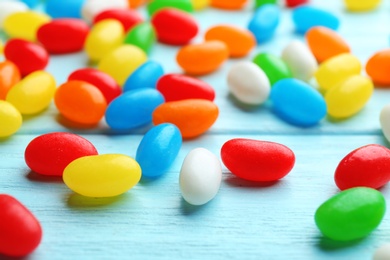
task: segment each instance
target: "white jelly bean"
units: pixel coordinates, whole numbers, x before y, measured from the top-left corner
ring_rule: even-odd
[[[380,115],[380,122],[382,130],[383,133],[386,139],[390,142],[390,103],[382,108]]]
[[[387,243],[383,245],[376,250],[373,257],[373,260],[390,260],[390,243]]]
[[[86,0],[82,8],[82,17],[88,22],[92,22],[95,16],[101,12],[108,9],[125,9],[129,8],[128,0]]]
[[[27,5],[25,3],[17,1],[5,0],[1,0],[0,3],[0,29],[4,28],[3,27],[3,23],[6,17],[13,13],[26,11],[29,9]]]
[[[222,173],[221,165],[219,159],[212,153],[206,149],[202,148],[196,148],[189,153],[184,160],[180,173],[180,187],[183,198],[189,203],[195,205],[202,205],[214,198],[218,191],[221,183]]]
[[[261,68],[252,62],[248,61],[242,61],[237,63],[231,67],[227,77],[228,85],[231,92],[238,100],[244,103],[252,105],[259,105],[266,101],[269,96],[270,92],[270,83],[266,75]]]

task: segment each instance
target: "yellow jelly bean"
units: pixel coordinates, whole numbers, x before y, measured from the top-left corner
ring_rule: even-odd
[[[355,12],[364,11],[369,11],[375,8],[380,4],[381,0],[344,0],[347,10],[352,11],[357,11]]]
[[[106,19],[100,22],[99,22],[92,28],[87,37],[85,44],[85,50],[87,54],[92,61],[98,61],[111,51],[122,45],[124,36],[124,30],[122,25],[119,21],[112,19]]]
[[[112,76],[116,81],[120,85],[124,85],[123,84],[130,74],[147,60],[147,56],[143,50],[136,46],[130,44],[126,44],[117,48],[102,58],[98,66],[99,70],[100,70]]]
[[[44,24],[50,22],[50,17],[44,14],[32,11],[26,11],[24,12],[17,12],[10,15],[5,19],[4,24],[4,31],[12,38],[20,38],[31,41],[36,41],[36,35],[39,28]]]
[[[4,47],[4,45],[1,39],[0,41],[0,55],[4,54],[3,53]]]
[[[210,0],[193,0],[191,1],[193,6],[195,10],[200,10],[206,8],[208,5],[209,7]]]
[[[315,74],[315,77],[322,91],[326,91],[351,76],[360,74],[362,66],[358,58],[350,54],[345,53],[333,57],[327,60],[321,64]]]
[[[368,78],[360,75],[356,75],[348,78],[344,81],[333,87],[326,92],[325,99],[327,106],[328,114],[335,118],[344,118],[349,117],[355,114],[361,110],[370,98],[373,92],[374,87],[372,81]]]
[[[66,167],[63,173],[63,179],[65,183],[71,190],[84,196],[93,197],[110,197],[119,195],[124,193],[138,183],[141,177],[141,169],[138,163],[133,158],[119,154],[107,154],[103,155],[97,155],[82,157],[75,160]]]
[[[30,74],[11,88],[6,96],[6,100],[11,103],[23,114],[34,114],[40,112],[49,106],[50,103],[54,96],[56,89],[56,85],[55,80],[52,75],[44,71],[37,71]]]
[[[6,137],[10,136],[16,132],[18,131],[22,124],[22,117],[19,111],[10,103],[6,101],[2,100],[0,100],[0,137]]]

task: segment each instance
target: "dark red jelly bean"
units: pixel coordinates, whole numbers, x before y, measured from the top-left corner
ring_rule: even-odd
[[[196,78],[191,77],[179,74],[167,74],[160,78],[157,84],[157,89],[164,97],[166,102],[173,101],[188,99],[204,99],[208,100],[213,101],[215,97],[215,92],[213,88],[207,83]]]
[[[143,22],[143,19],[139,13],[133,10],[127,9],[110,9],[102,12],[95,16],[93,23],[97,23],[102,20],[107,19],[114,19],[120,22],[123,26],[125,31],[129,30],[137,24]]]
[[[222,147],[221,154],[222,160],[226,167],[235,175],[240,178],[252,181],[275,181],[282,178],[290,172],[295,163],[295,156],[292,150],[281,144],[272,142],[238,138],[227,141]]]
[[[63,54],[81,51],[83,49],[85,40],[89,32],[89,27],[83,20],[77,19],[65,18],[67,19],[59,19],[53,20],[46,24],[40,27],[37,33],[37,37],[38,41],[42,44],[49,53],[56,54]]]
[[[46,50],[41,46],[31,42],[21,39],[10,39],[6,44],[4,50],[4,54],[7,60],[12,61],[19,69],[22,76],[25,76],[35,71],[39,70],[43,70],[47,65],[49,60],[49,56]]]
[[[198,31],[198,26],[196,21],[191,15],[186,12],[177,9],[171,8],[165,8],[153,15],[151,21],[156,31],[158,41],[168,44],[177,45],[181,45],[186,44],[197,35]]]
[[[309,0],[286,0],[286,2],[285,2],[287,7],[291,7],[292,8],[296,7],[300,5],[308,4],[309,2]]]
[[[92,143],[80,136],[71,133],[59,132],[55,132],[41,135],[37,137],[30,142],[26,148],[25,153],[25,161],[32,171],[43,175],[62,176],[64,168],[74,160],[81,157],[92,155],[97,155],[98,153]]]
[[[351,152],[342,159],[336,169],[334,178],[336,184],[340,190],[343,190],[355,187],[363,187],[361,186],[377,189],[381,187],[390,181],[390,150],[384,146],[373,144],[372,144],[358,148]]]
[[[107,104],[108,104],[122,93],[122,89],[113,78],[109,75],[103,72],[96,69],[90,68],[80,69],[75,71],[68,76],[68,81],[74,80],[78,80],[87,82],[93,85],[99,89],[105,97]]]
[[[32,213],[14,197],[6,194],[0,194],[0,254],[15,257],[20,257],[28,255],[37,248],[41,241],[42,235],[42,229],[40,223]]]

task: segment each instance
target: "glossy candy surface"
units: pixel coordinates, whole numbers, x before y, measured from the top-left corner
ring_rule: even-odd
[[[184,11],[189,12],[193,12],[193,8],[191,0],[153,0],[148,2],[147,9],[150,16],[151,16],[159,10],[165,8],[175,8]]]
[[[260,53],[254,57],[253,62],[261,68],[267,76],[272,86],[281,79],[289,78],[293,77],[291,71],[284,61],[280,58],[272,54],[266,53]]]
[[[18,67],[13,63],[13,62],[5,60],[7,61],[0,62],[0,100],[4,100],[5,99],[8,92],[14,85],[20,81],[21,77]]]
[[[6,101],[0,99],[0,138],[11,136],[19,130],[22,124],[22,116],[18,110],[10,103]]]
[[[200,10],[205,8],[210,5],[210,0],[192,0],[192,4],[194,9],[196,10]]]
[[[19,12],[27,11],[28,10],[28,6],[22,2],[16,1],[1,1],[0,4],[0,29],[4,28],[3,27],[3,24],[6,17],[14,13]]]
[[[255,0],[255,8],[257,8],[264,5],[269,4],[277,4],[277,0]]]
[[[81,10],[85,0],[68,0],[64,1],[52,0],[46,0],[45,6],[45,10],[47,14],[51,16],[53,18],[81,18]]]
[[[371,10],[376,8],[381,2],[381,0],[367,0],[363,1],[359,0],[344,0],[344,3],[347,9],[347,10],[355,12],[367,11],[371,11]]]
[[[372,79],[376,85],[390,87],[390,49],[385,49],[375,53],[368,61],[366,65],[366,71],[367,73]]]
[[[89,23],[93,21],[96,16],[100,13],[106,10],[115,9],[128,9],[129,7],[129,2],[126,0],[108,0],[110,1],[104,0],[85,0],[85,1],[82,8],[82,17]]]
[[[309,0],[286,0],[285,2],[287,7],[293,8],[298,6],[301,5],[308,4],[309,2]]]
[[[114,19],[118,21],[122,24],[123,27],[125,32],[126,32],[137,24],[143,21],[143,19],[141,15],[136,11],[128,9],[109,9],[102,12],[95,16],[93,23],[95,24],[105,19]]]
[[[141,22],[143,23],[139,23],[129,30],[128,34],[125,36],[124,43],[127,44],[131,44],[140,48],[147,53],[149,53],[156,41],[156,33],[154,28],[151,23],[147,22]]]
[[[333,30],[337,30],[340,24],[339,19],[335,15],[328,11],[311,6],[307,5],[298,7],[293,10],[292,17],[297,33],[305,34],[310,28],[317,26],[323,26],[329,28]]]
[[[277,5],[273,4],[265,4],[258,8],[248,24],[248,29],[252,32],[256,39],[257,43],[262,43],[267,41],[271,39],[275,33],[276,30],[279,24],[280,18],[280,9]]]
[[[145,88],[151,88],[155,89],[158,81],[164,74],[163,67],[159,63],[155,61],[149,60],[136,69],[130,76],[126,81],[122,89],[126,92],[134,89]]]
[[[210,5],[213,7],[222,9],[233,10],[238,10],[244,7],[244,6],[247,2],[247,0],[228,0],[230,1],[222,0],[210,0]]]

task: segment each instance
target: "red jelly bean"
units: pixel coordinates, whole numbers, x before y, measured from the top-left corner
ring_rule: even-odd
[[[68,76],[68,81],[74,80],[78,80],[87,82],[95,86],[101,91],[105,98],[108,104],[122,93],[122,89],[111,76],[103,72],[96,69],[90,68],[80,69],[75,71]]]
[[[123,26],[125,31],[127,31],[134,27],[137,24],[143,22],[143,19],[139,13],[133,10],[127,9],[108,9],[98,14],[94,19],[93,24],[95,24],[102,20],[107,19],[114,19],[120,22]]]
[[[294,165],[295,161],[295,156],[292,150],[281,144],[272,142],[238,138],[227,141],[222,147],[221,154],[222,160],[226,167],[235,175],[243,179],[254,181],[275,181],[282,178],[290,172]]]
[[[75,134],[62,132],[56,132],[52,133],[44,134],[37,137],[30,142],[26,148],[25,153],[25,162],[32,171],[43,175],[62,176],[64,170],[69,163],[78,158],[91,155],[97,155],[98,153],[94,145],[82,137]]]
[[[16,83],[20,81],[21,77],[19,70],[13,62],[5,60],[7,61],[0,62],[0,100],[5,100],[6,96],[8,92]]]
[[[308,4],[309,2],[309,0],[286,0],[286,6],[288,7],[292,7],[290,8],[296,7],[300,5]]]
[[[63,54],[81,51],[83,49],[84,43],[89,31],[89,27],[83,20],[67,18],[68,19],[57,19],[50,22],[40,27],[37,33],[37,38],[40,43],[44,46],[49,53],[56,54]]]
[[[47,65],[49,60],[49,56],[46,50],[42,47],[34,43],[25,40],[19,39],[10,39],[6,44],[4,50],[4,54],[7,60],[12,61],[19,69],[22,76],[25,76],[35,71],[39,70],[43,70]]]
[[[188,99],[204,99],[208,100],[213,101],[215,97],[215,92],[213,88],[205,82],[195,78],[179,74],[167,74],[160,78],[157,84],[157,89],[164,97],[166,102],[173,101]]]
[[[151,22],[155,28],[158,40],[163,43],[175,45],[181,45],[186,44],[197,35],[198,31],[198,26],[196,20],[190,15],[186,12],[177,9],[171,8],[165,8],[153,15]]]
[[[359,148],[351,152],[342,159],[336,169],[334,178],[336,183],[340,190],[343,190],[355,187],[360,187],[362,186],[377,189],[381,187],[390,181],[390,150],[383,146],[374,144],[370,144]]]
[[[0,194],[0,254],[16,257],[26,256],[36,249],[40,243],[42,236],[42,229],[40,223],[32,213],[14,197],[6,194]]]

